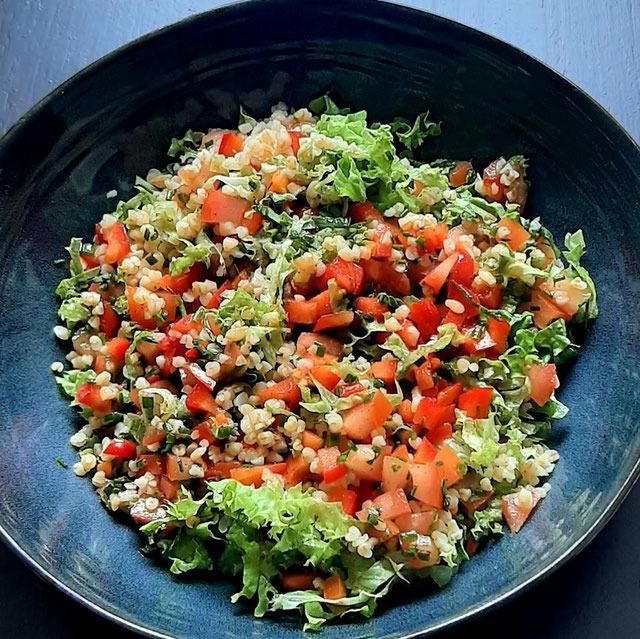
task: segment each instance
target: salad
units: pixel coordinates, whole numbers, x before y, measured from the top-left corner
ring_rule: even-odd
[[[59,385],[83,418],[83,426],[69,439],[79,454],[72,471],[89,478],[107,509],[127,513],[144,538],[144,551],[163,558],[173,574],[198,571],[234,577],[242,585],[232,600],[251,599],[257,616],[279,611],[300,611],[311,630],[343,614],[373,615],[378,600],[403,580],[444,586],[481,545],[507,529],[516,534],[549,489],[548,479],[559,457],[546,443],[552,422],[568,412],[556,396],[559,366],[577,353],[576,331],[597,314],[595,286],[580,261],[586,248],[581,231],[567,235],[561,249],[527,204],[526,158],[498,158],[479,170],[468,161],[418,162],[413,154],[441,128],[424,113],[413,122],[368,123],[366,113],[341,110],[326,96],[293,113],[280,105],[261,122],[242,112],[238,129],[191,132],[171,142],[169,166],[136,180],[136,194],[102,217],[89,241],[73,237],[68,248],[70,274],[57,285],[60,321],[54,335],[71,345],[65,362],[51,364]]]

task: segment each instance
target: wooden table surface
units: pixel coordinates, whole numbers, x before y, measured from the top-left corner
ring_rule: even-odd
[[[540,59],[573,81],[599,101],[636,139],[640,141],[640,2],[629,0],[409,0],[403,3],[449,17],[509,42]],[[224,3],[210,0],[110,0],[4,0],[0,2],[0,134],[15,122],[25,111],[58,84],[99,57],[145,33],[185,17]],[[440,636],[444,639],[491,635],[495,639],[516,636],[520,639],[632,639],[640,637],[640,556],[637,539],[640,528],[640,485],[636,487],[615,516],[593,543],[577,558],[512,603]],[[134,635],[93,615],[37,578],[0,543],[0,636],[6,639],[76,639],[100,636],[134,639]]]

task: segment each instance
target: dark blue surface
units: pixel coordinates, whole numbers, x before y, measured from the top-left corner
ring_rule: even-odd
[[[216,616],[228,614],[227,587],[193,583],[175,588],[170,578],[134,553],[135,536],[106,517],[96,504],[88,485],[53,467],[54,457],[71,458],[65,439],[70,432],[67,411],[51,384],[46,364],[57,355],[48,336],[31,341],[29,335],[47,336],[54,315],[49,293],[58,274],[49,266],[71,234],[86,232],[90,219],[105,210],[104,192],[158,161],[169,137],[190,125],[219,124],[234,116],[232,88],[248,106],[260,110],[282,97],[292,104],[305,103],[310,95],[331,87],[352,106],[366,106],[380,119],[417,110],[425,102],[450,125],[432,152],[487,159],[498,152],[524,151],[533,157],[535,191],[530,205],[559,233],[583,225],[592,250],[590,264],[600,285],[603,317],[589,337],[588,349],[571,373],[562,396],[573,412],[555,432],[563,460],[554,477],[554,489],[523,534],[502,541],[468,565],[452,587],[430,599],[392,608],[372,624],[331,630],[323,636],[400,633],[469,608],[531,575],[570,548],[608,502],[637,457],[640,446],[633,417],[637,410],[638,318],[638,215],[640,163],[629,142],[582,96],[518,54],[499,47],[507,67],[473,35],[455,39],[445,24],[412,18],[407,28],[335,18],[336,9],[305,26],[306,44],[295,41],[297,14],[267,30],[269,15],[255,16],[260,30],[291,41],[259,59],[260,74],[251,74],[252,52],[237,44],[238,23],[227,29],[221,20],[186,26],[181,38],[172,33],[158,40],[148,55],[134,52],[110,64],[98,78],[88,76],[47,107],[0,160],[3,171],[0,193],[19,193],[0,204],[15,215],[2,221],[9,240],[1,248],[6,261],[0,272],[5,304],[0,313],[3,342],[0,366],[13,374],[0,391],[3,429],[0,433],[0,522],[11,531],[19,531],[23,542],[45,567],[63,574],[68,584],[109,606],[115,592],[130,618],[151,612],[154,625],[172,627],[182,635],[239,636],[272,632],[273,625],[243,616],[225,617],[223,630]],[[233,47],[215,73],[209,72],[212,57],[202,42],[216,42],[215,50]],[[313,31],[329,24],[340,31],[337,42],[313,38]],[[541,615],[527,594],[518,605],[535,619]],[[311,73],[303,78],[295,66],[302,54]],[[280,627],[280,631],[291,637],[296,626]],[[34,466],[34,458],[52,461]]]

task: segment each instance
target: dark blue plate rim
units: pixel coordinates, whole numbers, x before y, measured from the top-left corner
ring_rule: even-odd
[[[525,591],[542,579],[547,577],[569,560],[576,556],[593,540],[615,513],[640,477],[640,456],[612,500],[608,503],[592,526],[569,548],[553,562],[543,568],[530,578],[491,600],[448,618],[426,629],[403,635],[398,639],[412,639],[425,636],[455,625],[503,604],[517,594]],[[98,71],[104,65],[115,60],[129,50],[161,37],[165,32],[198,20],[209,14],[224,13],[230,10],[247,10],[260,5],[288,3],[308,4],[307,0],[230,0],[214,9],[198,13],[143,35],[117,48],[75,73],[41,99],[13,124],[0,139],[0,155],[27,122],[44,109],[77,81]],[[434,22],[452,27],[472,37],[499,54],[504,53],[516,54],[528,62],[541,67],[544,71],[560,80],[577,96],[591,108],[596,110],[623,135],[636,151],[640,155],[640,145],[623,126],[597,101],[572,81],[534,56],[511,44],[454,20],[425,11],[386,0],[376,0],[378,4],[410,17],[427,15]],[[19,545],[0,523],[0,538],[35,573],[75,601],[104,618],[142,635],[156,639],[176,639],[171,635],[167,635],[114,614],[70,587],[51,573]],[[364,9],[368,0],[324,0],[323,4],[334,2],[343,9],[347,4]]]

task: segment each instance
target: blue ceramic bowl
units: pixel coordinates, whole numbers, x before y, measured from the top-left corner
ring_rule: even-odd
[[[445,626],[504,600],[554,569],[594,537],[624,497],[639,473],[640,437],[638,430],[640,345],[640,150],[614,121],[580,90],[517,50],[457,24],[408,9],[356,0],[308,0],[304,3],[276,1],[236,5],[195,18],[142,39],[95,64],[59,88],[22,119],[0,143],[0,290],[0,530],[11,546],[39,573],[91,609],[151,636],[213,638],[264,636],[286,638],[300,635],[299,621],[258,620],[228,603],[233,585],[217,581],[178,581],[139,554],[137,534],[108,515],[98,503],[90,485],[55,465],[55,459],[74,460],[67,441],[74,428],[72,413],[58,394],[47,366],[62,355],[51,333],[56,306],[52,290],[62,271],[52,265],[72,235],[89,235],[93,223],[110,207],[104,195],[115,186],[122,196],[131,190],[131,177],[163,164],[169,140],[189,127],[234,126],[240,102],[253,114],[265,113],[275,101],[300,106],[329,89],[339,103],[368,109],[373,119],[387,120],[399,114],[411,116],[427,107],[444,122],[444,135],[428,145],[428,155],[488,160],[520,151],[531,158],[533,188],[529,211],[542,217],[557,235],[583,227],[589,249],[587,262],[599,289],[601,316],[586,337],[584,352],[565,376],[560,398],[571,407],[570,415],[555,427],[552,444],[562,453],[551,492],[518,537],[505,536],[467,564],[448,588],[438,592],[397,596],[373,620],[324,629],[323,637],[409,637]]]

